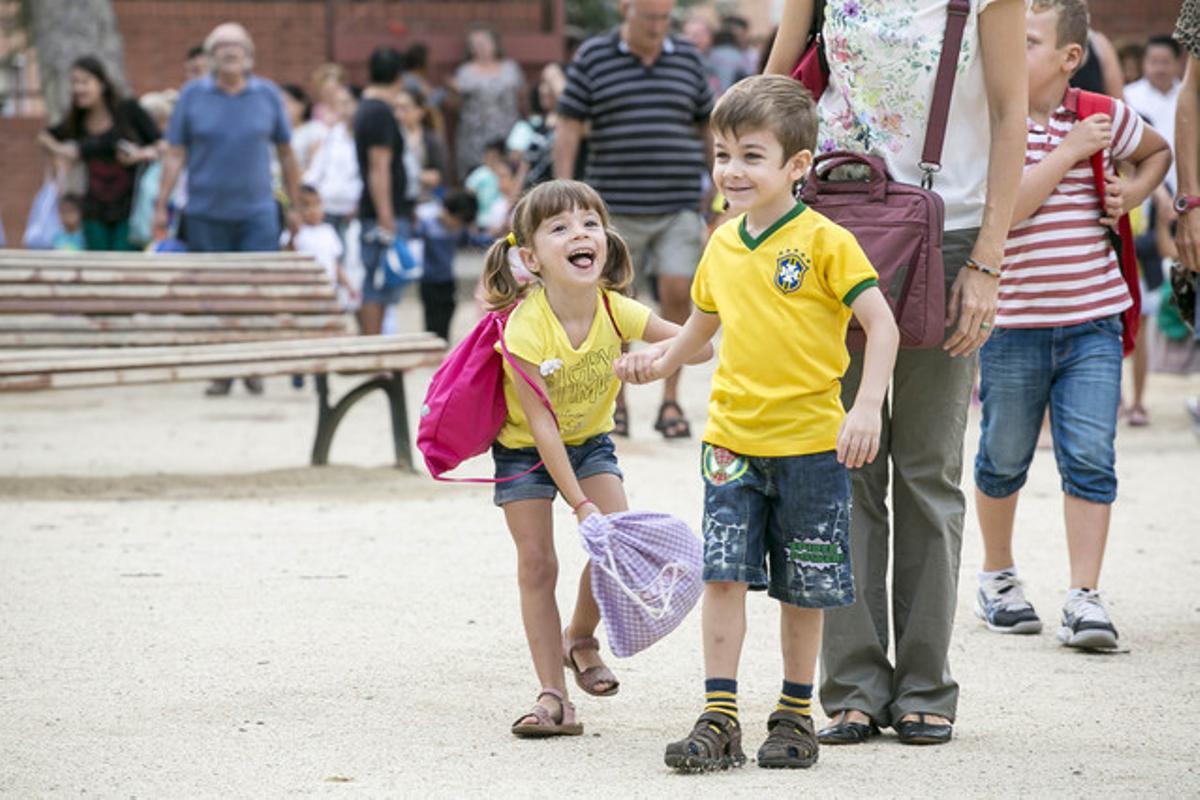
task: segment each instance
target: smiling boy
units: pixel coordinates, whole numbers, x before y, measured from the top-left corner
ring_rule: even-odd
[[[745,631],[745,591],[764,589],[781,603],[784,677],[780,700],[767,722],[768,735],[756,758],[761,767],[810,767],[818,758],[818,745],[809,710],[824,609],[854,602],[849,542],[850,482],[848,470],[874,460],[880,442],[881,408],[899,343],[897,329],[872,267],[851,234],[795,199],[793,188],[810,167],[818,122],[811,96],[798,82],[779,76],[756,76],[737,83],[721,98],[710,120],[715,140],[714,181],[738,216],[721,226],[708,242],[692,285],[695,310],[670,346],[637,352],[617,361],[617,373],[626,381],[642,383],[669,375],[724,327],[718,367],[714,375],[701,461],[705,483],[703,632],[706,704],[690,735],[666,748],[665,763],[679,771],[701,771],[743,765],[736,678]],[[840,382],[850,360],[844,340],[852,313],[867,333],[863,381],[852,410],[843,412]]]

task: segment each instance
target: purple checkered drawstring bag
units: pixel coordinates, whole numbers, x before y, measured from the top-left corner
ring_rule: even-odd
[[[645,649],[677,627],[692,609],[702,593],[702,545],[684,521],[667,514],[648,512],[622,512],[608,515],[592,514],[579,526],[583,545],[591,558],[591,586],[604,621],[610,648],[617,657],[626,657]]]

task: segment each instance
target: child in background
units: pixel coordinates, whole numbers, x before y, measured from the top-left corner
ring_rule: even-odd
[[[52,245],[54,250],[81,251],[86,249],[82,226],[82,200],[79,195],[72,193],[66,193],[60,196],[58,203],[58,213],[62,229],[54,235]]]
[[[292,246],[295,251],[312,257],[324,267],[332,285],[338,288],[344,309],[349,309],[359,296],[353,284],[349,279],[342,265],[343,248],[342,243],[333,225],[325,221],[323,205],[318,191],[309,184],[301,185],[298,197],[301,225],[292,238]]]
[[[810,708],[825,609],[850,605],[855,599],[849,535],[851,491],[849,470],[873,461],[879,448],[883,408],[900,337],[875,272],[853,235],[794,198],[794,185],[808,172],[817,135],[817,115],[811,95],[799,82],[777,75],[749,77],[730,88],[716,104],[709,123],[715,142],[713,181],[738,216],[720,226],[707,244],[692,285],[694,311],[666,351],[632,353],[615,364],[618,377],[635,384],[666,378],[723,328],[701,457],[705,489],[703,524],[705,547],[703,622],[705,705],[689,736],[666,747],[665,764],[683,773],[721,769],[745,764],[737,702],[737,675],[746,626],[746,590],[766,590],[781,606],[782,691],[756,758],[760,767],[805,768],[817,762],[819,748]],[[862,381],[851,410],[843,412],[840,381],[851,361],[844,341],[851,315],[858,319],[867,335]]]
[[[456,190],[449,192],[442,204],[426,204],[419,206],[414,235],[422,241],[424,260],[420,291],[424,314],[425,330],[449,341],[451,322],[456,305],[456,283],[453,268],[454,260],[459,247],[472,241],[468,231],[478,212],[478,207],[473,195],[466,191]]]
[[[557,180],[535,186],[515,207],[512,233],[496,241],[488,252],[483,280],[489,307],[502,310],[520,301],[507,320],[503,342],[520,369],[549,397],[553,413],[545,407],[534,389],[505,361],[504,387],[508,416],[493,447],[496,479],[512,479],[495,485],[494,502],[503,509],[516,549],[523,622],[540,688],[535,706],[511,725],[513,735],[531,737],[581,735],[582,728],[566,695],[563,665],[572,670],[580,689],[595,696],[615,695],[620,683],[600,659],[594,632],[601,618],[591,590],[589,565],[580,576],[576,606],[570,623],[562,630],[556,596],[557,560],[554,548],[552,502],[560,492],[580,522],[592,514],[621,512],[628,508],[610,433],[619,383],[611,368],[626,341],[663,342],[678,333],[678,327],[622,293],[634,276],[626,243],[610,228],[607,209],[597,193],[580,182]],[[511,261],[520,261],[535,279],[526,285],[516,281]],[[712,348],[696,347],[699,357],[708,358]],[[662,344],[649,348],[661,353]]]
[[[982,413],[980,443],[975,464],[976,506],[985,550],[975,611],[992,632],[1037,633],[1043,623],[1024,595],[1011,550],[1018,494],[1026,479],[1044,412],[1049,408],[1055,454],[1062,480],[1071,580],[1057,637],[1063,645],[1086,648],[1116,648],[1118,636],[1097,589],[1117,484],[1114,447],[1122,367],[1122,314],[1133,302],[1105,230],[1159,186],[1172,159],[1165,140],[1122,102],[1114,101],[1114,117],[1101,114],[1078,118],[1079,90],[1068,89],[1068,80],[1081,65],[1088,46],[1088,13],[1084,0],[1034,0],[1027,16],[1029,87],[1028,150],[1000,280],[996,328],[980,354]],[[1089,158],[1103,150],[1107,183],[1104,198],[1095,189]],[[1113,161],[1130,163],[1134,171],[1128,179],[1115,175]]]
[[[504,227],[511,207],[501,186],[501,173],[512,173],[513,171],[507,160],[505,139],[497,139],[487,144],[484,151],[482,164],[474,169],[464,181],[464,187],[474,195],[479,207],[476,223],[480,230],[494,232]]]

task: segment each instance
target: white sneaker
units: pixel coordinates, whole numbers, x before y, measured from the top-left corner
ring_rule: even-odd
[[[1036,634],[1042,630],[1042,622],[1033,607],[1026,599],[1023,592],[1023,586],[1014,569],[1001,570],[998,574],[981,574],[976,599],[975,615],[985,622],[989,630],[1000,633],[1025,634]]]
[[[1098,591],[1094,589],[1072,589],[1068,593],[1062,612],[1062,624],[1057,634],[1059,641],[1066,646],[1087,649],[1113,649],[1117,647],[1118,633],[1111,621]]]

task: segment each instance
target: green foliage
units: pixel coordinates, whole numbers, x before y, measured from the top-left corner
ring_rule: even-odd
[[[617,6],[616,0],[566,0],[567,24],[580,28],[589,34],[597,33],[612,27],[620,21]]]

